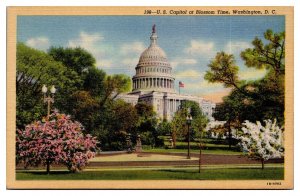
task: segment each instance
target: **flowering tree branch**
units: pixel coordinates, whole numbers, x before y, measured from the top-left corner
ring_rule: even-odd
[[[264,162],[271,158],[280,158],[284,156],[283,137],[283,129],[276,125],[276,120],[272,121],[268,119],[264,121],[266,126],[263,126],[259,121],[255,124],[248,121],[244,121],[242,129],[243,134],[238,138],[241,140],[240,145],[245,153],[246,151],[249,157],[257,158],[262,161],[262,170],[264,167]]]
[[[47,173],[49,173],[51,164],[65,164],[69,170],[73,172],[80,170],[86,165],[89,159],[95,156],[97,139],[89,135],[84,135],[82,132],[83,127],[80,123],[71,121],[70,116],[55,112],[51,114],[49,120],[45,121],[38,121],[26,126],[24,130],[17,130],[16,146],[17,152],[16,151],[17,160],[23,163],[25,168],[29,166],[37,166],[41,164],[47,166]]]

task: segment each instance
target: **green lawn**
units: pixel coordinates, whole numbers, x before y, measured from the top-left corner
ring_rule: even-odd
[[[283,167],[276,167],[272,168],[265,168],[264,170],[257,168],[244,168],[202,169],[202,171],[199,175],[198,170],[194,169],[167,169],[153,170],[123,170],[101,171],[83,171],[79,173],[69,173],[66,171],[53,171],[50,175],[46,175],[44,171],[18,171],[16,174],[16,179],[19,180],[264,180],[268,179],[273,180],[282,180],[284,175]]]
[[[229,148],[229,146],[224,144],[220,144],[208,143],[203,142],[202,145],[204,145],[206,147],[218,147],[225,148]],[[188,143],[187,145],[187,142],[177,141],[176,144],[177,147],[182,147],[180,146],[187,147]],[[197,142],[190,142],[190,146],[192,147],[199,148],[199,143]]]
[[[229,145],[221,144],[217,144],[213,143],[218,141],[217,140],[209,139],[203,139],[203,143],[202,152],[205,154],[214,154],[235,155],[242,155],[243,153],[237,150],[237,148],[233,145],[231,149],[230,150]],[[176,143],[176,148],[172,148],[166,149],[162,147],[158,148],[151,148],[150,146],[144,145],[143,146],[143,151],[146,152],[158,152],[162,153],[169,152],[174,153],[172,152],[181,153],[187,152],[188,146],[188,142],[178,141]],[[199,153],[199,143],[194,141],[190,141],[190,148],[192,153]],[[166,138],[165,136],[164,138],[165,142],[165,146],[169,146],[170,144]],[[225,142],[223,141],[219,141],[219,142],[223,143]]]

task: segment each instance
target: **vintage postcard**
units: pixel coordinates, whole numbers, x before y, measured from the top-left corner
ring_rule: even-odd
[[[293,155],[294,149],[293,102],[294,34],[293,7],[7,7],[7,55],[7,189],[293,189],[294,175]]]

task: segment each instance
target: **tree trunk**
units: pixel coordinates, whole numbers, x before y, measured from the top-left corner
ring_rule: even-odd
[[[47,166],[47,173],[49,176],[50,172],[50,161],[48,159],[46,164]]]
[[[201,167],[202,153],[202,147],[201,140],[199,146],[200,146],[199,159],[199,173],[201,173]]]
[[[176,132],[172,132],[173,148],[176,148]]]
[[[228,124],[228,130],[229,136],[228,140],[229,144],[229,149],[231,149],[231,147],[232,135],[230,125],[230,121]]]
[[[202,155],[202,135],[203,133],[201,129],[198,131],[200,131],[199,146],[200,147],[199,150],[199,173],[201,173],[201,169]]]
[[[265,159],[261,158],[262,169],[264,169],[264,160]]]

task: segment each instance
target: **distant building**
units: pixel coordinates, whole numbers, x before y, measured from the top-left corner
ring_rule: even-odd
[[[140,102],[144,102],[148,104],[152,105],[155,111],[161,119],[171,120],[175,113],[178,109],[183,101],[188,100],[197,102],[200,106],[204,114],[211,120],[213,120],[212,115],[216,104],[210,101],[200,97],[191,95],[178,94],[175,89],[175,79],[172,75],[172,68],[170,64],[167,59],[165,52],[158,46],[157,41],[158,37],[154,25],[152,29],[152,34],[150,38],[150,45],[141,55],[138,63],[136,67],[136,73],[132,79],[132,92],[125,94],[121,94],[116,97],[134,105]]]

